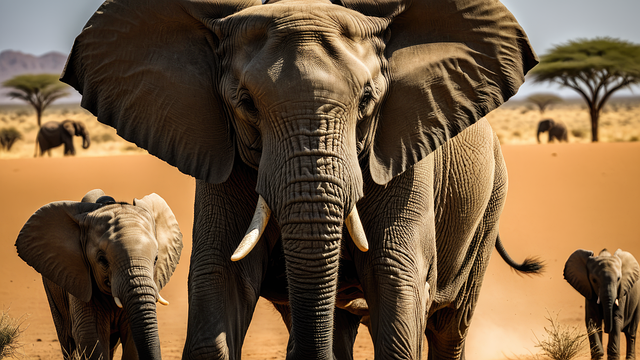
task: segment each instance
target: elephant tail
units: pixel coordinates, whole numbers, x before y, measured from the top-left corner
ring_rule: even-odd
[[[508,253],[503,244],[501,240],[498,234],[496,241],[495,247],[502,258],[506,263],[518,272],[529,275],[541,275],[544,268],[544,262],[540,259],[536,257],[527,257],[522,263],[518,263],[513,260]]]

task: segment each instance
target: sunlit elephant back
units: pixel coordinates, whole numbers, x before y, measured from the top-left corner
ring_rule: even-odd
[[[62,79],[83,93],[82,105],[96,115],[99,121],[115,127],[120,135],[200,180],[197,185],[193,247],[189,284],[190,310],[185,357],[239,357],[244,334],[263,284],[274,244],[281,242],[292,323],[288,359],[332,359],[335,302],[341,252],[354,244],[342,241],[345,233],[360,251],[367,251],[372,235],[384,259],[389,234],[368,234],[359,218],[356,204],[368,194],[365,178],[378,185],[391,184],[449,140],[515,94],[526,73],[537,61],[521,27],[498,0],[452,1],[290,1],[241,1],[119,0],[106,2],[93,16],[75,42]],[[428,192],[420,180],[408,175],[405,185]],[[396,208],[387,216],[406,221]],[[391,342],[382,339],[376,345],[391,350]],[[426,299],[412,303],[424,311]]]

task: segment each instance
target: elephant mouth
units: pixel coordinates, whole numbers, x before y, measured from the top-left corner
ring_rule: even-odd
[[[239,244],[231,258],[232,261],[238,261],[246,257],[255,246],[262,235],[269,221],[272,212],[264,199],[260,194],[253,218],[245,235],[240,244]],[[369,247],[363,227],[355,204],[352,210],[345,220],[345,224],[354,243],[362,253],[368,251]]]

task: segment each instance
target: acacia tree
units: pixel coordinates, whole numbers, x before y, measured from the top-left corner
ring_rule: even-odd
[[[590,112],[593,143],[598,141],[598,122],[601,110],[607,101],[615,91],[640,82],[640,45],[617,39],[606,37],[599,37],[594,39],[581,39],[570,41],[565,44],[557,45],[541,58],[540,64],[530,72],[534,82],[546,82],[555,83],[574,89],[586,102]]]
[[[526,100],[533,103],[537,105],[542,116],[547,108],[552,104],[562,102],[562,98],[554,94],[548,93],[539,93],[528,96]]]
[[[38,128],[41,126],[41,117],[44,110],[54,101],[60,98],[68,95],[67,90],[68,86],[58,80],[59,75],[55,74],[23,74],[12,78],[3,82],[3,86],[14,89],[7,94],[10,98],[17,98],[27,102],[34,107],[36,111]]]

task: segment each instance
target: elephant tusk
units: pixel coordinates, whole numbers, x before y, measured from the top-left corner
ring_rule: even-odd
[[[616,299],[615,301],[615,305],[619,307],[619,299]]]
[[[123,306],[119,298],[118,297],[114,297],[114,300],[116,304],[119,308],[123,308]]]
[[[161,304],[165,306],[169,305],[169,302],[165,299],[159,294],[158,293],[158,297],[157,301]]]
[[[597,303],[599,306],[600,302],[600,297],[598,297],[597,299]]]
[[[244,237],[238,246],[231,258],[232,261],[237,261],[242,259],[254,248],[261,236],[269,220],[271,214],[271,210],[262,196],[259,196],[255,212],[249,227]]]
[[[353,241],[360,251],[367,252],[369,248],[368,242],[355,204],[352,210],[345,220],[345,224]]]

